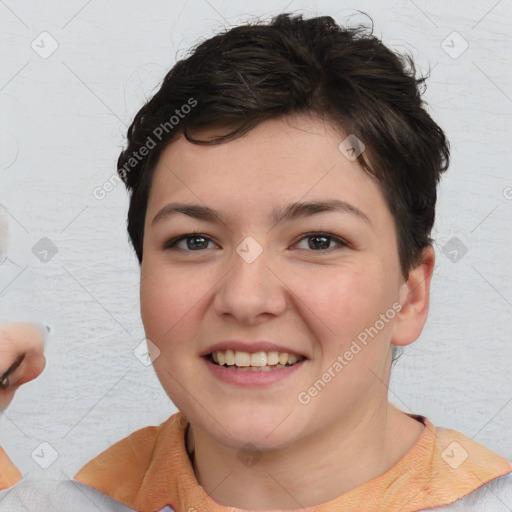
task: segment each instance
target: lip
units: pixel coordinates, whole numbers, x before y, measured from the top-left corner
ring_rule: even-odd
[[[208,369],[216,379],[226,383],[242,386],[264,386],[276,383],[290,377],[302,368],[307,363],[307,359],[298,362],[291,366],[268,371],[241,371],[213,364],[207,357],[201,357]]]
[[[310,359],[307,355],[299,352],[291,348],[265,341],[259,341],[251,342],[239,340],[232,340],[228,341],[222,341],[212,345],[199,354],[204,357],[218,350],[225,350],[242,351],[250,353],[254,353],[262,351],[267,352],[275,351],[275,352],[292,354],[306,359]]]

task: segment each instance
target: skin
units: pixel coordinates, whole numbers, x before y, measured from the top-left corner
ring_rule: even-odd
[[[23,356],[23,360],[8,377],[9,385],[5,388],[0,386],[0,412],[4,410],[11,402],[17,389],[23,384],[37,377],[43,370],[45,366],[44,343],[47,333],[45,327],[38,324],[22,323],[1,323],[0,328],[0,377],[4,376],[5,372],[14,364],[18,357]],[[0,208],[0,264],[6,259],[8,227],[7,220]]]
[[[408,345],[419,337],[428,314],[429,289],[434,262],[433,248],[425,249],[423,261],[405,279],[400,269],[394,220],[378,187],[356,162],[348,160],[337,147],[347,135],[341,129],[309,116],[299,115],[266,121],[241,138],[212,147],[191,144],[181,136],[165,149],[156,168],[146,213],[140,288],[141,314],[147,338],[161,351],[153,363],[158,377],[169,397],[190,422],[186,445],[195,452],[195,475],[212,499],[221,505],[252,509],[295,509],[324,503],[386,472],[411,448],[423,431],[424,426],[387,401],[392,345]],[[215,342],[228,339],[267,340],[292,347],[310,359],[291,378],[262,388],[244,388],[219,381],[210,374],[199,354]],[[372,325],[398,301],[403,309],[306,405],[299,403],[297,396],[318,380],[364,329]],[[372,225],[349,213],[326,212],[276,225],[269,217],[271,210],[296,201],[341,199],[364,211]],[[226,223],[215,223],[177,214],[153,225],[153,217],[170,201],[205,205],[223,213]],[[254,262],[248,264],[235,250],[248,235],[254,238],[264,251]],[[348,248],[337,243],[334,237],[324,250],[319,242],[303,236],[310,231],[324,231],[349,242]],[[206,242],[193,237],[170,249],[162,248],[171,238],[196,232],[208,237]],[[257,464],[247,464],[238,456],[248,442],[256,447]]]
[[[3,377],[5,373],[19,357],[23,357],[21,363],[8,376],[9,386],[0,388],[0,412],[7,408],[11,402],[17,389],[22,385],[38,377],[45,368],[44,345],[47,334],[45,327],[39,324],[21,323],[2,323],[0,327],[0,377]],[[7,251],[7,242],[8,226],[7,221],[0,208],[0,264],[5,260]]]
[[[0,411],[5,409],[11,402],[17,389],[22,385],[34,379],[41,374],[44,369],[46,361],[44,355],[44,343],[47,332],[44,327],[37,324],[19,323],[0,324],[0,375],[3,375],[6,370],[14,363],[18,356],[24,355],[24,358],[20,365],[9,376],[9,386],[6,388],[0,388]]]

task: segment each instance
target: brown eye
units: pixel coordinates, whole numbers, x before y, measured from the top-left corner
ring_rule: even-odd
[[[322,232],[310,232],[312,233],[307,233],[301,238],[299,242],[306,240],[308,240],[308,243],[306,249],[312,250],[315,252],[323,252],[330,251],[336,249],[336,247],[329,247],[333,241],[339,246],[345,247],[349,247],[348,243],[342,239],[331,234]]]

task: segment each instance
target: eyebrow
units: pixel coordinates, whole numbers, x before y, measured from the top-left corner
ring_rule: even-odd
[[[281,208],[276,208],[271,214],[270,218],[276,224],[287,222],[325,212],[338,212],[350,214],[362,220],[370,226],[373,226],[369,217],[362,211],[356,207],[344,201],[336,199],[301,202],[292,203]],[[170,203],[162,208],[153,219],[151,223],[152,226],[176,214],[183,214],[196,219],[211,222],[226,224],[226,221],[221,213],[206,206],[197,204],[175,203]]]

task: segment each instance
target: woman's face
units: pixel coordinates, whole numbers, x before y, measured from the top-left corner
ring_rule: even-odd
[[[387,395],[391,348],[390,341],[400,326],[396,321],[402,283],[394,220],[377,186],[339,146],[347,135],[317,119],[301,116],[266,121],[240,139],[213,146],[193,145],[181,137],[166,148],[155,171],[146,214],[141,275],[141,312],[147,338],[161,351],[153,364],[166,393],[192,424],[223,445],[238,448],[249,442],[263,449],[283,447],[344,422],[356,423],[380,407]],[[217,366],[204,355],[224,346],[222,353],[231,362],[230,346],[237,364],[267,364],[264,372]],[[274,364],[276,353],[292,352],[306,359],[287,369],[268,369],[269,360]],[[340,208],[288,208],[293,204],[339,201]],[[198,209],[157,215],[171,202]],[[221,220],[200,214],[200,209],[210,208]]]

